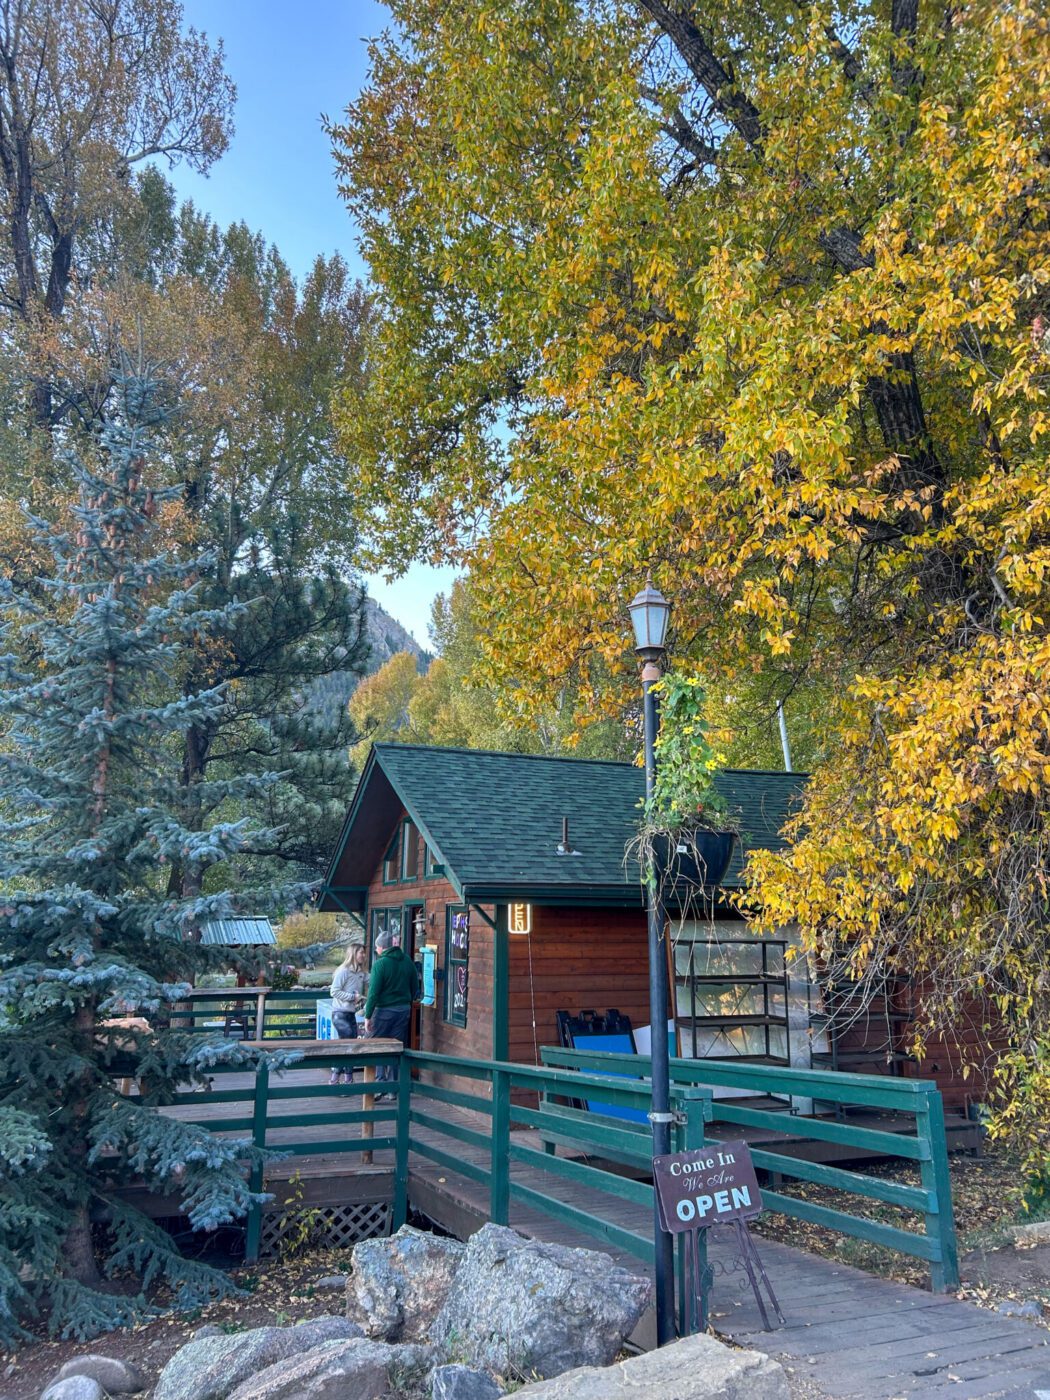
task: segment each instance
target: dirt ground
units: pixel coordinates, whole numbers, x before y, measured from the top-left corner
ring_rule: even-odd
[[[329,1313],[341,1315],[345,1312],[344,1289],[315,1287],[322,1277],[349,1273],[351,1250],[323,1250],[288,1260],[272,1260],[253,1268],[234,1269],[233,1276],[244,1292],[243,1296],[225,1299],[189,1313],[167,1315],[129,1329],[120,1329],[92,1342],[33,1342],[20,1347],[16,1353],[0,1354],[0,1400],[35,1400],[67,1359],[93,1351],[132,1362],[143,1372],[150,1389],[169,1358],[207,1323],[231,1332],[267,1325],[285,1325]]]

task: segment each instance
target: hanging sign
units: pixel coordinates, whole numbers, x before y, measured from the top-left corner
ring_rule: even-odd
[[[531,931],[532,913],[532,905],[525,903],[513,903],[508,906],[508,929],[510,934],[528,935]]]
[[[654,1180],[663,1226],[670,1233],[707,1228],[714,1225],[757,1216],[763,1209],[755,1171],[747,1144],[741,1141],[713,1144],[688,1152],[658,1156],[653,1158]]]

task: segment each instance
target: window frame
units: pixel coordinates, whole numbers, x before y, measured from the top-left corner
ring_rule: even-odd
[[[400,852],[401,844],[401,823],[399,823],[384,854],[381,870],[382,874],[382,883],[384,887],[397,885],[400,881],[399,877],[401,856]],[[392,878],[388,877],[388,869],[392,865],[395,873]]]
[[[400,883],[417,883],[420,878],[419,845],[421,833],[411,817],[404,817],[400,824],[399,838],[400,846],[398,864],[400,875]],[[407,872],[406,867],[410,849],[415,849],[416,871],[412,875]],[[414,841],[410,844],[407,839],[409,829],[414,833]]]
[[[374,963],[376,956],[375,944],[378,933],[383,929],[389,928],[390,919],[392,915],[396,915],[398,919],[398,925],[403,945],[404,933],[404,906],[400,904],[391,905],[373,905],[370,911],[369,934],[369,964]]]

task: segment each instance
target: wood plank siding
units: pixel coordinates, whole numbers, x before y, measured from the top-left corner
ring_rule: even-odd
[[[647,933],[644,913],[638,911],[534,907],[530,935],[510,936],[509,1058],[515,1062],[536,1063],[536,1046],[559,1044],[555,1011],[607,1010],[614,1007],[630,1017],[633,1025],[649,1024],[649,1008]]]

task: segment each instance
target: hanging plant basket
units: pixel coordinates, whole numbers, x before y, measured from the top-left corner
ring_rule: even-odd
[[[651,838],[651,852],[657,880],[662,889],[670,893],[699,892],[717,887],[724,877],[731,861],[736,834],[732,831],[717,831],[696,828],[672,832],[655,832]]]

